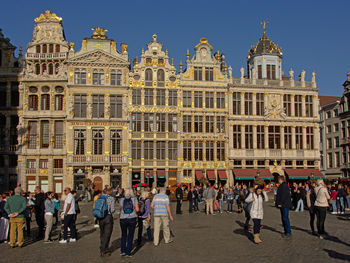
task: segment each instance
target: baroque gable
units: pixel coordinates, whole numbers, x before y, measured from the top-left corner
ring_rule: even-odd
[[[94,50],[69,58],[68,61],[69,64],[80,65],[86,65],[107,66],[127,66],[129,62],[113,55],[107,53],[101,50]]]

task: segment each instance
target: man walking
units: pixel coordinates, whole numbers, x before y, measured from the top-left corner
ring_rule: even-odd
[[[187,199],[189,203],[189,213],[192,213],[193,207],[193,187],[191,187],[188,193],[187,198]]]
[[[38,234],[37,238],[39,239],[43,239],[44,237],[45,218],[44,220],[45,213],[45,196],[43,192],[41,191],[40,187],[37,186],[35,189],[34,204],[35,216],[38,227]]]
[[[22,247],[24,242],[23,236],[23,232],[25,220],[26,200],[22,195],[21,197],[22,188],[18,187],[14,189],[15,195],[12,196],[7,199],[6,203],[4,208],[10,219],[10,248],[14,248],[16,244],[16,230],[17,232],[17,242],[19,247]]]
[[[177,203],[176,210],[176,214],[182,214],[181,207],[183,199],[183,191],[181,187],[181,184],[178,184],[178,186],[176,190],[176,195]]]
[[[75,212],[76,214],[75,207],[75,201],[74,197],[71,192],[71,189],[67,187],[68,188],[65,188],[64,192],[67,196],[64,203],[64,209],[63,207],[64,217],[64,239],[60,240],[59,243],[63,244],[67,243],[68,232],[68,228],[70,229],[71,235],[69,242],[76,242],[76,227],[74,221],[75,223]]]
[[[289,216],[289,210],[291,209],[292,205],[291,197],[291,193],[287,183],[286,184],[284,176],[279,176],[278,181],[280,185],[277,190],[276,203],[277,207],[280,209],[282,222],[284,229],[284,236],[286,237],[290,237],[291,235],[291,230]]]
[[[154,245],[157,246],[159,245],[159,236],[161,224],[163,227],[163,231],[164,239],[166,244],[170,243],[173,241],[170,236],[170,232],[169,219],[173,222],[172,212],[171,214],[169,198],[166,194],[166,190],[165,188],[161,188],[160,193],[154,196],[151,206],[154,211]]]
[[[106,217],[99,219],[100,235],[100,251],[101,257],[108,257],[111,255],[111,251],[109,249],[109,244],[111,236],[113,229],[113,214],[115,211],[115,200],[112,196],[113,188],[107,185],[103,191],[103,195],[102,195],[98,198],[105,198],[107,201],[107,209],[108,211]]]
[[[216,193],[215,192],[213,188],[214,187],[210,185],[209,188],[206,189],[203,196],[205,200],[206,204],[206,213],[208,216],[209,212],[213,215],[215,215],[213,211],[213,202],[215,198]]]

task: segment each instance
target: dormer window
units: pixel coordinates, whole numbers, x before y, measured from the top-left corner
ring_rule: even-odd
[[[213,81],[213,68],[206,67],[205,70],[205,80],[208,81]]]
[[[158,59],[158,64],[164,64],[164,59]]]
[[[152,62],[152,58],[146,58],[146,64],[151,64]]]
[[[194,80],[201,81],[202,81],[202,68],[200,67],[194,67]]]
[[[153,73],[152,69],[149,69],[149,68],[145,70],[145,85],[147,86],[151,86],[153,85],[152,81],[153,83]]]
[[[270,79],[275,80],[276,78],[276,67],[277,66],[268,64],[266,65],[267,79]]]

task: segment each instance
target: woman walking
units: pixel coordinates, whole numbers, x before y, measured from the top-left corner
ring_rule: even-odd
[[[148,241],[153,241],[152,233],[151,228],[151,209],[150,205],[151,203],[149,197],[149,192],[147,191],[143,191],[138,201],[139,210],[138,215],[138,238],[137,242],[138,246],[141,246],[142,240],[143,226],[145,226],[147,231]]]
[[[220,187],[217,193],[217,198],[219,205],[218,213],[219,211],[219,213],[223,213],[223,203],[224,195],[224,191],[223,187]]]
[[[306,195],[307,201],[307,205],[309,210],[310,218],[310,225],[312,232],[313,235],[317,235],[316,234],[314,226],[314,222],[316,214],[315,209],[316,194],[315,191],[316,184],[315,182],[311,182],[309,187],[309,191],[307,193],[307,197]]]
[[[318,232],[320,239],[324,239],[325,237],[324,223],[326,218],[327,208],[329,204],[328,201],[330,198],[327,188],[326,188],[323,180],[322,179],[318,179],[316,185],[317,183],[317,187],[315,188],[316,198],[315,205],[315,209],[317,220],[317,226]]]
[[[51,232],[53,224],[53,216],[55,212],[55,204],[53,200],[54,194],[51,192],[47,192],[47,197],[44,204],[45,204],[45,217],[46,225],[45,234],[44,243],[50,243],[52,242],[51,237]]]
[[[121,241],[121,256],[131,257],[131,253],[134,236],[135,229],[137,224],[137,213],[139,212],[139,208],[137,198],[135,197],[132,189],[125,189],[125,197],[120,199],[120,225],[122,234]]]
[[[232,187],[230,187],[227,194],[227,211],[228,213],[232,213],[233,211],[233,204],[234,196],[234,192]]]
[[[262,241],[260,238],[261,221],[263,218],[263,201],[267,202],[268,201],[268,197],[265,191],[263,191],[262,187],[257,187],[254,193],[249,194],[246,200],[247,203],[252,203],[250,211],[250,215],[253,221],[254,225],[253,231],[254,233],[254,243],[257,244],[261,243]]]

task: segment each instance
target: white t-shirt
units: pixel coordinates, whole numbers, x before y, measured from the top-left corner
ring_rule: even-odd
[[[67,214],[69,215],[74,214],[76,214],[75,207],[75,200],[74,196],[70,193],[69,193],[66,198],[64,204],[63,212],[66,212],[67,205],[70,204],[71,204],[70,208]]]

